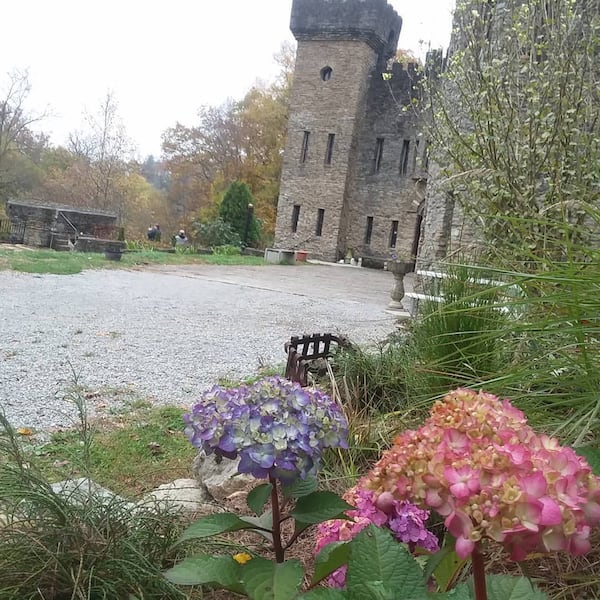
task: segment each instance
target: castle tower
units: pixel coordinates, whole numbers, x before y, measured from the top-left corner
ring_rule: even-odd
[[[387,60],[395,54],[402,21],[386,0],[293,0],[290,28],[298,42],[294,80],[290,103],[290,111],[278,207],[275,241],[277,247],[308,250],[310,254],[328,260],[337,260],[348,248],[355,178],[360,142],[368,109],[370,89],[374,76],[380,77]],[[375,162],[381,161],[383,149],[374,146]]]

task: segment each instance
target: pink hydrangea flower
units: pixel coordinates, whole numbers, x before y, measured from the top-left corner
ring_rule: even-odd
[[[359,488],[372,490],[377,503],[409,500],[425,508],[432,508],[445,518],[445,525],[457,540],[456,551],[461,558],[467,557],[483,537],[502,543],[514,560],[523,560],[529,552],[562,550],[578,556],[590,550],[589,529],[600,521],[600,479],[594,475],[584,458],[545,435],[537,435],[527,423],[524,414],[506,401],[484,392],[461,389],[452,392],[433,406],[430,417],[420,429],[403,432],[375,466],[359,483]]]
[[[346,513],[352,520],[334,520],[325,522],[319,525],[317,532],[316,553],[329,543],[341,541],[349,541],[368,525],[372,524],[389,528],[396,539],[400,542],[406,543],[412,551],[417,547],[434,552],[439,548],[437,538],[427,530],[425,524],[429,516],[429,512],[419,508],[410,502],[397,500],[390,494],[381,494],[377,503],[375,495],[371,490],[354,487],[346,492],[344,499],[356,508]],[[339,588],[344,587],[347,567],[343,566],[330,575],[327,581],[330,586]]]

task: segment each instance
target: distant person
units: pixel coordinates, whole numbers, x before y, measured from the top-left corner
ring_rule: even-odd
[[[176,236],[174,236],[175,238],[175,245],[178,246],[186,246],[190,243],[189,242],[184,230],[180,230]]]
[[[149,227],[147,231],[147,237],[149,241],[153,241],[160,242],[161,238],[161,231],[160,227],[157,223],[156,225],[152,226]]]

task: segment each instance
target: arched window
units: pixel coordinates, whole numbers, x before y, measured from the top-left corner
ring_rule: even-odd
[[[333,70],[330,66],[326,66],[321,69],[320,74],[322,80],[324,81],[328,81],[331,79]]]

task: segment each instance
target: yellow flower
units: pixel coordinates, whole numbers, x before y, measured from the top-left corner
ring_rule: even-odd
[[[241,552],[234,555],[233,554],[233,559],[237,562],[242,565],[248,562],[252,559],[251,555],[245,552]]]

